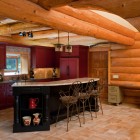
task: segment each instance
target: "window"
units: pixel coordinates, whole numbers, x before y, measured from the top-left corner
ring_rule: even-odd
[[[20,57],[18,58],[6,58],[6,70],[9,71],[19,71],[21,65],[20,62]]]
[[[17,74],[19,74],[21,71],[21,61],[20,54],[7,54],[6,57],[6,67],[5,71],[6,75]]]
[[[4,75],[9,75],[28,74],[30,66],[30,48],[22,47],[7,46],[6,49],[6,69],[4,71]]]

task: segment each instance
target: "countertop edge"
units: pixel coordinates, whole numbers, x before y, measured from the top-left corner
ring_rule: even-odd
[[[34,86],[54,86],[69,85],[71,84],[75,81],[81,81],[83,83],[87,83],[90,79],[94,79],[94,81],[98,81],[100,79],[98,78],[92,78],[87,77],[83,78],[78,78],[72,79],[62,80],[47,82],[18,82],[13,84],[12,87],[24,87],[29,86],[27,87]]]

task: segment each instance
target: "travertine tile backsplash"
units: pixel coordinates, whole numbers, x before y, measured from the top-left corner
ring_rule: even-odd
[[[51,78],[52,78],[53,72],[53,68],[35,68],[34,71],[34,78],[37,79]],[[60,77],[60,69],[56,68],[56,73],[57,77]]]

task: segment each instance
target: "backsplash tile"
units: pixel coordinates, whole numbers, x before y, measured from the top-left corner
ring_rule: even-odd
[[[53,74],[53,68],[35,68],[34,71],[34,78],[37,79],[51,78],[52,78]],[[56,68],[56,71],[57,77],[60,77],[60,72],[59,68]]]

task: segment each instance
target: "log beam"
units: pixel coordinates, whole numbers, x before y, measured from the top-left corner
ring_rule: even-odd
[[[0,35],[7,35],[17,33],[24,31],[30,30],[30,31],[38,28],[42,28],[44,26],[38,25],[27,23],[13,23],[15,24],[12,24],[8,25],[10,24],[5,25],[1,25],[0,28]],[[47,27],[46,28],[47,30]]]
[[[80,1],[78,0],[29,0],[37,4],[46,9],[49,9],[54,7],[63,6],[75,1]]]
[[[60,7],[53,9],[55,10],[68,15],[84,21],[97,25],[104,28],[115,32],[126,36],[129,37],[135,38],[135,32],[125,27],[110,20],[94,12],[87,10],[80,10],[73,8],[69,6],[62,6],[64,7]]]
[[[29,1],[25,0],[12,0],[8,1],[6,0],[2,0],[0,1],[1,9],[0,7],[0,12],[4,13],[7,17],[11,17],[10,18],[33,23],[40,24],[64,31],[71,32],[82,35],[94,37],[104,39],[122,44],[129,45],[133,45],[134,43],[134,39],[129,37],[124,36],[100,27],[84,21],[77,19],[62,13],[52,10],[48,11],[33,3]],[[18,4],[18,9],[17,7]]]
[[[57,38],[58,36],[58,30],[50,29],[48,30],[46,30],[33,32],[33,38],[29,38],[28,36],[24,37],[24,38],[20,36],[18,34],[10,35],[14,38],[21,39],[28,39],[32,40],[46,38]],[[59,31],[59,36],[61,36],[59,37],[68,36],[68,33],[67,32]],[[74,34],[70,33],[69,36],[76,36],[76,34]]]
[[[54,47],[54,45],[47,42],[41,42],[29,40],[24,41],[26,40],[17,40],[16,38],[14,39],[10,37],[8,37],[0,36],[0,41],[5,43],[16,44],[24,45],[29,46],[37,46],[35,45],[41,46],[50,47]]]

